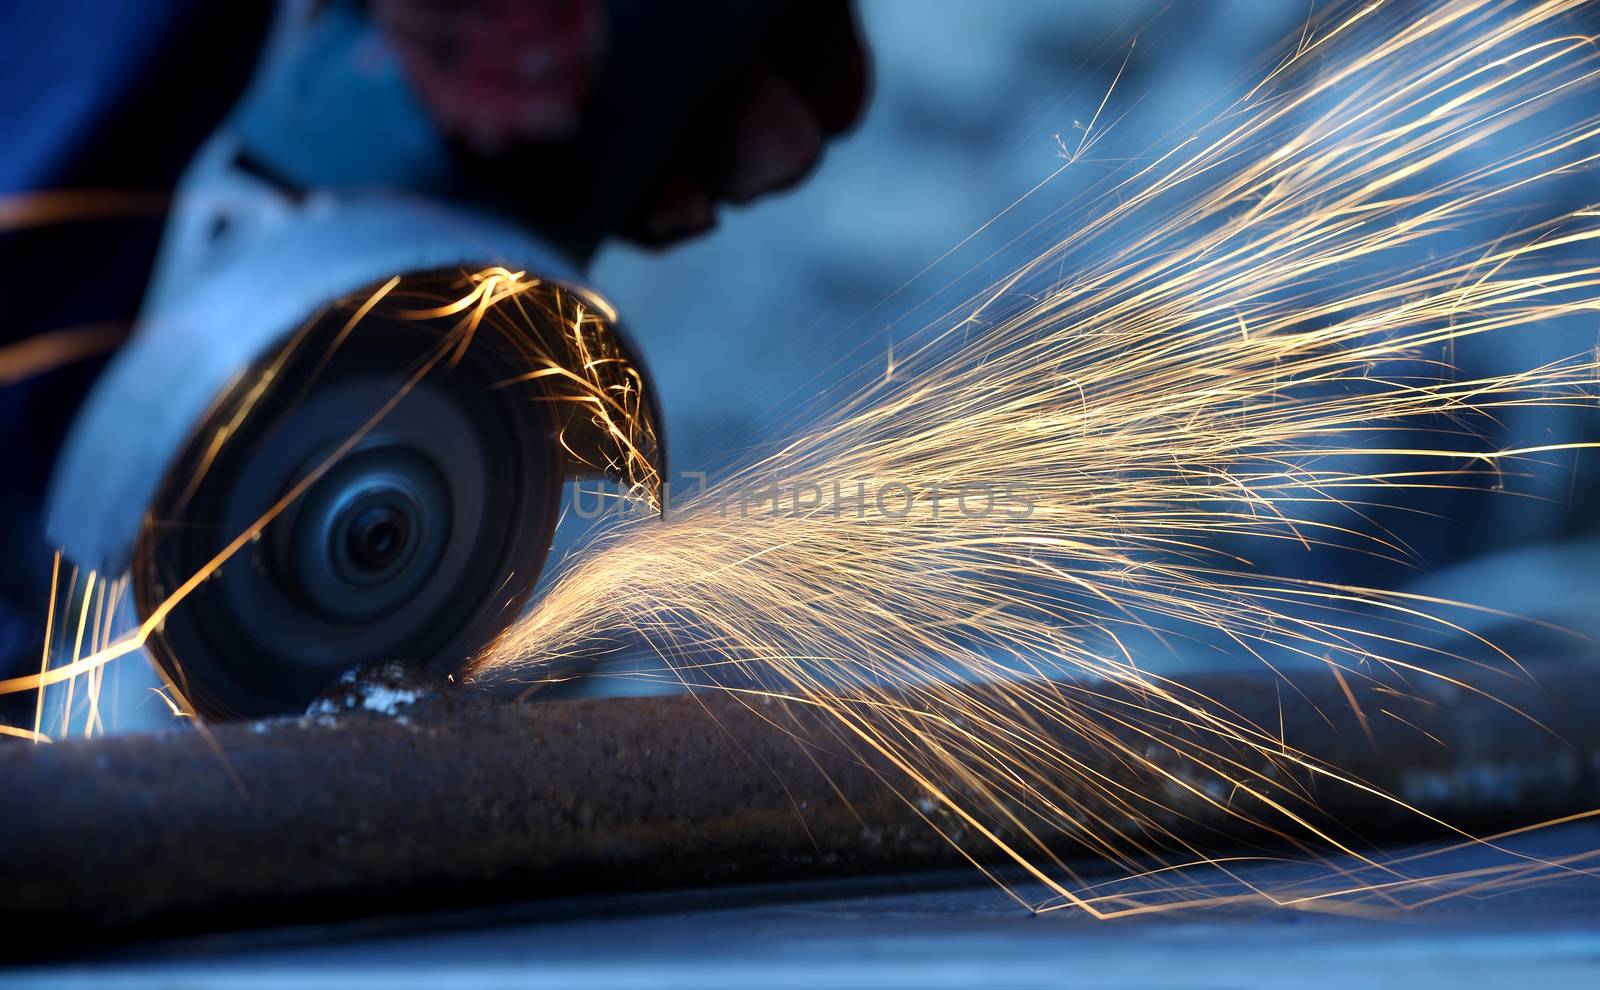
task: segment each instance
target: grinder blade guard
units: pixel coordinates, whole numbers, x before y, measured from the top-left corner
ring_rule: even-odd
[[[657,505],[663,455],[654,393],[613,312],[564,255],[526,229],[406,188],[437,162],[420,135],[424,117],[392,79],[365,98],[394,152],[395,182],[287,183],[257,166],[303,155],[306,119],[279,120],[286,86],[320,78],[344,64],[328,56],[367,39],[361,20],[329,14],[277,46],[239,111],[200,154],[183,183],[139,326],[79,412],[52,481],[47,535],[74,564],[106,574],[128,573],[139,618],[154,628],[145,645],[178,692],[205,717],[248,717],[299,712],[346,669],[368,661],[401,661],[440,676],[459,670],[515,618],[535,586],[556,525],[565,481],[606,476]]]

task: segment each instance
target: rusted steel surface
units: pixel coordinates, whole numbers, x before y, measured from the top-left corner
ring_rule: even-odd
[[[842,746],[819,714],[707,695],[504,704],[457,692],[423,698],[392,713],[366,711],[372,698],[333,699],[326,715],[149,735],[0,748],[6,812],[0,818],[0,922],[9,932],[86,938],[296,922],[578,892],[627,890],[948,865],[955,853],[885,781],[915,800],[904,778]],[[1376,719],[1369,735],[1320,720],[1345,705],[1337,686],[1317,680],[1292,693],[1264,676],[1217,675],[1195,683],[1249,720],[1304,727],[1302,746],[1376,785],[1463,825],[1522,824],[1599,804],[1600,723],[1591,712],[1600,677],[1570,665],[1502,696],[1544,722],[1546,734],[1504,704],[1439,684],[1418,688],[1438,716],[1428,725],[1441,744],[1420,745],[1416,731]],[[1330,815],[1356,823],[1368,839],[1416,825],[1417,817],[1342,789],[1321,796]],[[1216,808],[1181,807],[1200,841],[1225,842]]]

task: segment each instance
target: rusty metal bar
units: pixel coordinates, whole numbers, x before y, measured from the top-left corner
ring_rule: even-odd
[[[0,826],[0,926],[38,949],[69,932],[73,941],[164,932],[280,924],[563,894],[884,871],[951,864],[954,852],[886,783],[904,790],[902,777],[838,744],[818,713],[774,704],[751,709],[738,699],[715,694],[510,704],[452,691],[390,715],[362,712],[192,730],[0,749],[5,806]],[[1511,689],[1503,699],[1542,720],[1548,735],[1503,704],[1434,683],[1417,689],[1438,714],[1429,726],[1441,745],[1419,746],[1416,732],[1389,720],[1373,720],[1371,737],[1323,723],[1323,713],[1349,708],[1339,686],[1322,677],[1289,690],[1265,675],[1217,675],[1189,682],[1251,721],[1297,726],[1302,747],[1463,826],[1520,824],[1600,805],[1600,724],[1591,711],[1600,678],[1588,665],[1568,664]],[[1331,791],[1325,798],[1330,816],[1355,815],[1368,838],[1415,824],[1415,817]],[[1190,808],[1186,824],[1218,844],[1216,813]]]

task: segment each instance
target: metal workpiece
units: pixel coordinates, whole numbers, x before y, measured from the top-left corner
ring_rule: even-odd
[[[380,679],[341,684],[303,717],[0,749],[9,812],[0,818],[0,878],[7,931],[26,930],[36,947],[179,931],[287,924],[550,896],[888,871],[958,864],[961,855],[931,826],[953,822],[898,770],[844,742],[834,722],[816,709],[722,693],[506,704],[471,688],[436,691],[411,682]],[[1439,683],[1418,687],[1419,700],[1438,712],[1428,727],[1438,741],[1420,744],[1414,729],[1385,718],[1362,731],[1326,714],[1348,713],[1342,691],[1325,676],[1288,687],[1266,675],[1215,675],[1185,683],[1227,702],[1240,718],[1294,727],[1303,749],[1453,825],[1482,831],[1523,825],[1600,805],[1600,730],[1588,709],[1597,687],[1594,671],[1571,664],[1489,698]],[[1328,822],[1343,822],[1365,841],[1449,835],[1422,816],[1351,788],[1319,787],[1315,796]],[[1164,824],[1207,853],[1262,839],[1238,833],[1221,807],[1178,795]],[[1080,740],[1062,738],[1062,749],[1120,772]],[[1151,750],[1150,759],[1181,770],[1172,754]],[[969,833],[963,848],[995,860]]]

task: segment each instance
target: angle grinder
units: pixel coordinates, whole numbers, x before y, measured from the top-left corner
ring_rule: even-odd
[[[441,677],[459,670],[514,619],[535,588],[555,527],[566,481],[605,476],[652,497],[665,468],[659,411],[646,371],[610,305],[583,278],[581,265],[647,191],[685,113],[730,75],[768,23],[770,4],[734,2],[676,5],[624,0],[611,5],[612,62],[628,69],[607,75],[576,138],[542,152],[515,174],[517,207],[509,210],[437,134],[394,59],[373,59],[384,40],[356,4],[289,4],[247,95],[194,161],[181,186],[137,328],[80,411],[52,478],[47,534],[73,564],[108,575],[129,573],[132,601],[150,634],[145,645],[176,691],[207,718],[297,713],[349,667],[396,660]],[[571,377],[528,373],[550,367],[590,371],[589,396],[624,396],[614,416],[602,423],[555,383]]]

